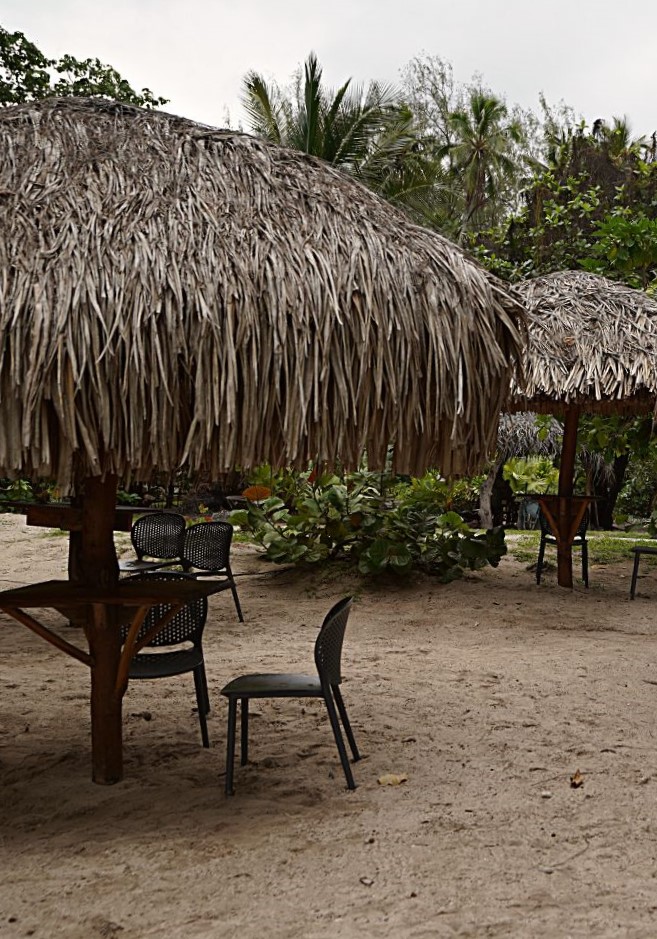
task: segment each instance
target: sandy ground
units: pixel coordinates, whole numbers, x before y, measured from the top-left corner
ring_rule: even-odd
[[[124,705],[125,781],[109,788],[91,784],[87,670],[2,615],[0,738],[0,938],[157,937],[308,937],[650,937],[657,936],[657,621],[657,573],[644,577],[636,601],[628,601],[630,564],[591,570],[591,590],[562,591],[551,574],[539,588],[526,568],[512,560],[444,587],[424,578],[408,586],[364,586],[350,575],[276,575],[248,548],[236,545],[233,556],[246,622],[239,625],[229,593],[212,598],[205,645],[211,698],[211,750],[201,748],[190,677],[130,684]],[[345,643],[343,691],[364,760],[354,765],[358,789],[347,792],[326,719],[315,702],[263,702],[253,706],[251,764],[236,770],[236,796],[226,801],[223,790],[226,706],[218,691],[233,675],[255,670],[309,670],[316,628],[333,601],[353,590],[357,596]],[[64,575],[67,540],[25,526],[21,516],[0,516],[2,587]],[[408,775],[398,787],[377,784],[388,773]],[[64,624],[61,633],[77,642],[80,633]],[[584,784],[573,789],[569,779],[579,769]]]

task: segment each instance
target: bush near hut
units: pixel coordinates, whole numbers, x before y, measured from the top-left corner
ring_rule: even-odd
[[[281,489],[277,487],[277,476],[270,475],[268,484],[273,494],[259,502],[247,501],[247,508],[232,513],[229,520],[251,534],[253,540],[265,549],[265,556],[277,563],[312,564],[329,560],[347,560],[357,564],[362,574],[375,575],[390,571],[402,575],[419,569],[447,582],[457,578],[467,569],[473,570],[489,564],[496,566],[506,551],[503,529],[475,533],[451,507],[456,497],[463,498],[463,490],[476,490],[476,484],[449,484],[434,473],[404,483],[377,473],[361,472],[342,475],[286,472],[280,475]]]

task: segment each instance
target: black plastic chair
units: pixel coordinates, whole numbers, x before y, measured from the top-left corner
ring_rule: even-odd
[[[643,546],[636,546],[631,549],[634,554],[634,560],[630,591],[630,599],[634,599],[636,590],[640,560],[642,555],[657,555],[657,547]]]
[[[346,597],[333,606],[325,618],[315,644],[315,663],[318,675],[284,674],[249,674],[235,679],[222,689],[221,694],[228,698],[229,709],[228,714],[227,753],[225,788],[226,795],[233,795],[234,762],[237,713],[237,702],[241,701],[241,765],[248,763],[248,733],[249,699],[254,698],[322,698],[325,703],[348,788],[356,788],[340,727],[339,714],[354,760],[358,761],[360,757],[340,690],[341,676],[341,656],[344,634],[353,599]]]
[[[124,559],[119,562],[120,573],[135,573],[151,571],[182,564],[183,542],[186,524],[184,517],[179,514],[168,512],[158,512],[144,515],[136,520],[131,529],[131,540],[138,559]]]
[[[538,517],[541,534],[536,569],[536,583],[540,584],[546,545],[557,546],[557,541],[553,534],[548,521],[541,509]],[[573,547],[581,547],[582,571],[582,577],[585,587],[589,587],[588,570],[588,546],[586,536],[589,519],[588,509],[584,515],[573,540]]]
[[[193,671],[199,721],[203,745],[209,748],[209,741],[206,717],[210,710],[209,698],[202,645],[202,638],[207,618],[208,601],[205,596],[187,603],[148,644],[145,648],[159,648],[186,644],[185,648],[164,652],[141,652],[134,657],[130,665],[129,679],[150,679],[170,677]],[[144,636],[170,608],[167,603],[150,608],[138,636]],[[162,571],[138,576],[132,579],[153,580],[191,579],[188,574]],[[125,625],[122,629],[122,640],[126,639],[129,627]]]
[[[184,533],[182,556],[183,569],[194,577],[219,577],[229,582],[240,623],[244,621],[236,586],[230,563],[230,551],[233,532],[233,528],[228,522],[202,522],[189,526]]]

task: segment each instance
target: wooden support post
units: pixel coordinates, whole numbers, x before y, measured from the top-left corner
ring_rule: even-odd
[[[572,563],[572,536],[570,532],[572,524],[571,514],[569,501],[573,495],[579,414],[578,406],[570,405],[566,411],[564,421],[564,429],[559,478],[559,501],[556,520],[558,527],[557,562],[557,579],[560,586],[573,589]]]
[[[123,776],[122,747],[122,695],[116,689],[121,652],[121,636],[112,610],[102,603],[90,604],[85,630],[92,659],[91,672],[91,725],[92,747],[92,777],[94,782],[102,784],[112,784],[120,781]]]
[[[106,589],[117,584],[119,579],[119,571],[114,542],[114,527],[117,485],[118,481],[116,476],[107,475],[104,479],[100,477],[87,477],[84,481],[84,489],[82,503],[82,524],[79,547],[78,567],[82,582],[86,585],[95,586]]]

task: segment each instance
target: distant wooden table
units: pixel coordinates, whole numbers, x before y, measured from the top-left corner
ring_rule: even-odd
[[[535,497],[541,508],[555,537],[557,544],[558,585],[572,588],[573,584],[572,573],[572,544],[580,524],[589,506],[596,497],[586,496],[541,494]]]
[[[121,781],[123,774],[122,745],[122,700],[127,687],[130,661],[176,614],[187,602],[230,588],[226,582],[172,580],[151,582],[125,580],[107,589],[77,584],[67,581],[52,580],[0,592],[0,609],[66,654],[89,666],[91,674],[91,720],[93,781],[109,785]],[[53,608],[67,618],[82,621],[89,648],[88,652],[69,642],[38,621],[26,610]],[[170,605],[170,609],[146,635],[137,640],[140,629],[150,609],[159,604]],[[122,647],[121,626],[129,623],[129,631]]]

